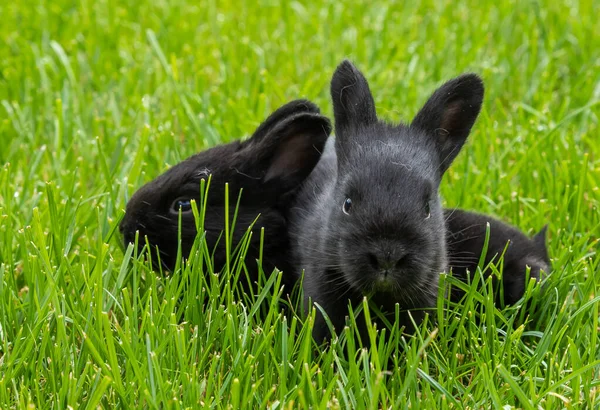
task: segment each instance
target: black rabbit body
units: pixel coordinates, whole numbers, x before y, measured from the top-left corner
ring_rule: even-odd
[[[304,296],[322,306],[338,333],[344,325],[348,301],[358,304],[365,295],[385,310],[393,312],[397,302],[405,313],[400,324],[412,327],[408,311],[416,322],[422,320],[426,309],[434,306],[438,293],[439,274],[447,269],[446,232],[443,213],[438,193],[441,178],[461,149],[479,113],[484,92],[481,80],[474,74],[463,75],[442,85],[429,99],[410,125],[394,125],[378,120],[373,99],[366,79],[350,62],[344,61],[336,70],[331,85],[335,121],[336,139],[327,145],[325,154],[304,185],[291,218],[291,231],[297,267],[304,270]],[[323,317],[318,313],[313,333],[317,342],[327,338],[329,333]]]
[[[257,280],[260,243],[260,227],[266,227],[263,254],[263,269],[267,275],[276,267],[290,274],[283,276],[284,285],[290,290],[295,281],[291,276],[287,223],[284,217],[300,183],[306,178],[318,161],[331,128],[330,121],[319,113],[319,108],[307,100],[296,100],[285,105],[269,116],[248,139],[214,147],[195,155],[176,165],[138,190],[127,204],[126,213],[119,227],[126,243],[134,242],[136,231],[140,233],[139,247],[144,246],[144,235],[153,249],[158,248],[162,267],[172,271],[177,258],[179,214],[181,209],[181,250],[184,258],[188,256],[197,233],[190,202],[194,198],[200,206],[200,180],[211,176],[204,226],[209,249],[214,251],[214,268],[217,273],[225,264],[225,239],[222,233],[225,227],[225,183],[229,185],[229,216],[233,216],[240,189],[243,189],[232,241],[233,248],[239,243],[249,226],[258,218],[246,257],[246,263],[252,283]],[[152,259],[158,269],[157,257]]]
[[[456,209],[445,209],[449,263],[454,276],[464,282],[469,282],[468,270],[471,275],[475,274],[484,245],[486,236],[487,224],[490,225],[488,246],[484,262],[484,266],[491,262],[498,263],[500,258],[503,254],[503,295],[500,291],[498,282],[494,277],[494,289],[497,305],[511,305],[517,302],[523,295],[527,281],[527,267],[531,268],[528,276],[537,280],[541,280],[541,272],[550,273],[551,266],[546,246],[546,236],[547,226],[530,238],[516,228],[487,215]],[[451,294],[451,299],[458,302],[464,294],[463,290],[453,287]]]

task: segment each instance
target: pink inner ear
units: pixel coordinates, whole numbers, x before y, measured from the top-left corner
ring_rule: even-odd
[[[442,119],[440,123],[440,128],[446,131],[450,134],[454,134],[456,130],[461,128],[462,118],[460,114],[463,108],[463,100],[457,100],[447,105],[444,110],[442,115]]]
[[[315,157],[318,153],[314,147],[310,143],[310,138],[301,133],[290,137],[279,147],[272,158],[271,164],[263,180],[268,181],[274,178],[285,178],[306,168],[310,168],[311,156]]]

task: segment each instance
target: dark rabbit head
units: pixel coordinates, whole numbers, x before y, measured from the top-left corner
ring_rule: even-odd
[[[215,246],[215,269],[221,269],[225,262],[225,239],[221,236],[225,226],[225,183],[229,186],[230,220],[234,213],[240,190],[243,189],[232,241],[234,247],[258,216],[256,228],[265,227],[266,246],[286,248],[285,237],[286,226],[282,212],[298,186],[308,175],[319,159],[323,147],[331,129],[330,121],[319,113],[318,107],[306,100],[296,100],[281,107],[267,118],[248,140],[217,146],[195,155],[174,166],[164,173],[138,190],[127,204],[125,216],[119,227],[126,244],[134,242],[136,231],[139,231],[140,247],[144,244],[144,235],[153,248],[158,248],[163,267],[172,270],[177,262],[179,213],[181,212],[181,247],[184,258],[188,255],[196,236],[196,226],[190,201],[194,198],[200,207],[200,181],[211,176],[204,225],[208,247],[212,251]],[[255,232],[247,254],[248,270],[256,270],[255,260],[258,256],[260,235]],[[265,260],[265,272],[274,266],[285,269],[273,260]],[[265,255],[282,255],[282,264],[285,255],[272,251],[265,250]]]
[[[331,88],[335,120],[338,178],[334,188],[330,225],[330,243],[335,243],[335,253],[346,280],[357,292],[392,294],[395,302],[413,299],[418,291],[437,285],[438,274],[447,268],[444,219],[438,193],[441,178],[461,149],[480,111],[484,90],[482,82],[475,74],[466,74],[449,81],[434,92],[410,124],[394,125],[377,119],[374,102],[368,83],[359,70],[348,61],[344,61],[337,69],[332,79]]]

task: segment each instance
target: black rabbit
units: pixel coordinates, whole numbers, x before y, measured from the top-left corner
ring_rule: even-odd
[[[263,252],[263,270],[269,275],[275,266],[285,272],[291,273],[286,219],[284,215],[299,185],[309,174],[320,158],[322,149],[331,130],[330,120],[320,114],[317,106],[307,100],[296,100],[285,105],[270,115],[246,142],[237,141],[214,147],[191,157],[176,165],[138,190],[127,204],[125,216],[119,227],[126,244],[134,242],[136,230],[140,233],[140,248],[144,243],[144,235],[153,249],[158,248],[163,268],[171,271],[176,263],[178,247],[178,219],[181,210],[181,247],[183,258],[187,257],[196,237],[196,227],[190,202],[194,198],[199,204],[200,194],[200,180],[211,176],[204,226],[209,249],[214,251],[214,267],[216,273],[224,267],[226,255],[223,233],[225,225],[224,198],[225,184],[229,184],[230,206],[230,218],[234,213],[239,191],[243,190],[232,240],[234,248],[259,215],[246,257],[246,263],[251,282],[256,282],[258,274],[257,260],[259,256],[260,240],[260,227],[266,227]],[[283,275],[283,282],[289,291],[296,280],[289,275]],[[158,269],[157,258],[153,256],[153,261]]]
[[[526,284],[527,267],[530,268],[529,277],[539,280],[542,272],[550,273],[550,262],[546,246],[546,237],[547,225],[530,239],[516,228],[487,215],[456,209],[444,209],[446,222],[449,265],[452,269],[453,276],[467,283],[469,279],[468,270],[473,275],[476,271],[481,253],[485,243],[487,224],[489,223],[489,238],[484,266],[491,262],[498,263],[500,258],[503,254],[503,285],[501,290],[498,280],[494,277],[494,289],[497,305],[513,305],[523,296]],[[457,303],[465,293],[461,290],[455,287],[451,291],[451,299]]]
[[[444,84],[430,97],[410,125],[394,125],[378,120],[373,99],[366,78],[348,61],[343,61],[336,70],[331,83],[336,135],[334,142],[327,144],[325,154],[306,182],[291,216],[291,233],[297,267],[304,270],[304,296],[323,307],[337,332],[343,327],[349,301],[356,305],[366,296],[385,311],[392,312],[397,302],[404,312],[400,324],[412,327],[407,311],[417,323],[422,320],[427,309],[436,305],[439,275],[448,268],[445,220],[438,193],[441,178],[461,149],[480,111],[484,90],[482,81],[474,74],[463,75]],[[323,316],[317,314],[313,335],[318,342],[329,335]]]

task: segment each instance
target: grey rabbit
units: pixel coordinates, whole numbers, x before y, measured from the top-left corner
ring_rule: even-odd
[[[257,263],[260,247],[260,228],[265,227],[262,267],[267,275],[276,267],[284,271],[283,284],[289,292],[296,281],[291,272],[286,214],[300,184],[306,178],[318,161],[331,128],[330,121],[322,115],[316,105],[306,100],[295,100],[279,108],[262,123],[248,140],[219,145],[194,155],[171,168],[139,189],[129,200],[120,228],[126,245],[135,240],[136,230],[140,233],[139,247],[144,246],[146,236],[153,250],[158,247],[159,255],[153,255],[154,268],[172,270],[177,263],[179,212],[181,212],[181,249],[183,258],[187,258],[197,233],[191,205],[191,199],[200,200],[200,180],[211,176],[204,225],[208,247],[213,254],[215,272],[221,271],[226,262],[226,250],[222,233],[225,227],[225,183],[229,185],[230,205],[229,216],[233,216],[239,192],[243,189],[232,241],[234,249],[247,230],[258,217],[246,256],[246,265],[251,283],[245,283],[245,291],[256,284],[259,272]]]
[[[479,113],[484,93],[483,82],[474,74],[466,74],[449,81],[434,92],[410,124],[391,124],[378,119],[373,98],[366,79],[352,63],[346,60],[337,67],[331,82],[331,94],[333,105],[336,137],[327,146],[322,158],[305,183],[290,217],[290,227],[296,267],[304,272],[303,286],[305,299],[319,304],[327,314],[335,330],[339,332],[344,325],[349,300],[355,306],[366,296],[385,311],[392,312],[397,302],[403,312],[399,324],[410,328],[413,319],[417,324],[422,320],[427,309],[434,307],[437,299],[439,275],[448,268],[445,218],[438,192],[440,180],[463,146]],[[326,339],[329,333],[324,317],[318,313],[312,334],[318,342]]]

